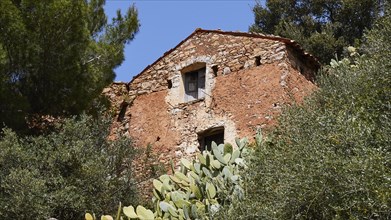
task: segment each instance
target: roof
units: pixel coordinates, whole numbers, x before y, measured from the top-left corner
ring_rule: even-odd
[[[304,57],[308,59],[316,64],[320,67],[320,64],[316,57],[306,52],[305,51],[296,41],[278,36],[272,35],[267,35],[260,33],[237,32],[217,30],[207,30],[199,28],[197,28],[197,29],[173,48],[167,51],[160,57],[154,62],[143,69],[140,73],[133,77],[129,84],[131,83],[144,72],[152,66],[159,62],[161,60],[179,47],[189,39],[199,33],[213,33],[225,35],[238,36],[242,36],[255,38],[259,38],[273,40],[285,43],[286,44],[291,46]]]

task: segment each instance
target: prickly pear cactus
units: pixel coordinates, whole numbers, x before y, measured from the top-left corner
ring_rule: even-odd
[[[231,144],[223,144],[217,145],[213,141],[212,146],[212,151],[204,151],[198,154],[196,159],[191,162],[186,159],[182,159],[180,169],[171,175],[162,175],[159,179],[155,179],[153,183],[154,187],[153,192],[154,196],[153,201],[155,208],[155,216],[159,219],[173,218],[182,219],[196,219],[200,218],[205,219],[211,218],[218,210],[220,206],[230,203],[233,196],[243,197],[243,190],[241,186],[242,181],[239,172],[245,165],[242,157],[247,143],[247,139],[237,140],[237,148],[233,148]]]
[[[189,219],[211,219],[221,206],[230,204],[233,197],[243,198],[242,180],[239,174],[240,170],[246,167],[242,156],[246,153],[247,139],[236,139],[237,149],[230,144],[222,144],[218,145],[212,141],[211,151],[204,151],[198,154],[196,159],[192,161],[185,159],[181,159],[180,164],[180,169],[176,171],[173,169],[173,175],[163,175],[153,181],[153,198],[154,212],[139,205],[135,210],[133,206],[123,207],[123,213],[129,219],[176,219],[180,220]],[[86,220],[95,219],[87,213]],[[102,216],[102,219],[108,219],[107,216]],[[118,216],[121,216],[119,211]]]

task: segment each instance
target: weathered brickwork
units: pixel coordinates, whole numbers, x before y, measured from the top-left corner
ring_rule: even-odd
[[[253,34],[230,32],[197,30],[173,49],[169,51],[139,74],[129,84],[114,84],[111,89],[107,89],[106,94],[111,95],[112,103],[117,106],[115,111],[117,115],[122,114],[115,123],[113,131],[115,135],[130,135],[140,147],[151,143],[154,148],[162,153],[160,159],[164,161],[168,158],[189,157],[198,151],[199,143],[199,134],[211,128],[224,127],[224,141],[233,142],[235,137],[252,137],[258,128],[267,128],[275,123],[275,119],[281,111],[281,106],[300,100],[315,88],[313,83],[314,73],[319,66],[315,58],[303,51],[295,42],[283,38]],[[185,95],[185,73],[205,67],[205,88],[201,91],[206,94],[194,101],[186,102]]]

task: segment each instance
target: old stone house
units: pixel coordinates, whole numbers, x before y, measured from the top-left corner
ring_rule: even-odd
[[[110,88],[106,88],[104,92],[111,100],[115,108],[116,120],[113,126],[113,135],[128,135],[132,137],[138,146],[145,146],[149,144],[165,158],[174,157],[189,156],[200,150],[208,147],[211,141],[222,142],[224,141],[234,143],[234,137],[252,137],[258,128],[269,127],[275,123],[275,119],[281,110],[281,106],[300,100],[314,88],[314,74],[319,67],[319,63],[314,57],[307,53],[294,41],[284,38],[259,34],[197,29],[193,33],[146,68],[128,83],[114,83]]]

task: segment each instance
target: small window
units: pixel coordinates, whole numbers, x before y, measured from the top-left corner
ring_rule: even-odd
[[[203,68],[198,70],[185,73],[184,76],[185,97],[185,102],[196,100],[204,97],[205,95],[205,74],[206,68]]]
[[[261,57],[260,56],[256,56],[255,59],[255,64],[256,66],[260,66],[261,64]]]
[[[170,89],[172,88],[172,80],[167,80],[167,84],[169,90]]]
[[[206,150],[211,150],[211,146],[212,142],[215,142],[217,145],[225,143],[224,142],[224,127],[219,127],[215,128],[212,128],[198,134],[198,139],[200,146],[199,148],[201,151]]]
[[[217,65],[213,65],[212,68],[214,76],[216,77],[218,73],[218,66]]]

